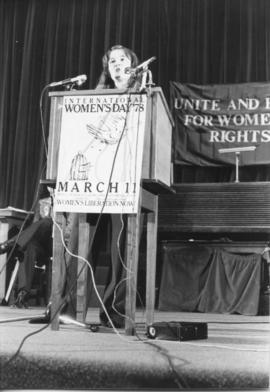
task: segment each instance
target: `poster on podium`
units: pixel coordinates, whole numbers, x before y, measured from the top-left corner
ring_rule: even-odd
[[[142,164],[146,109],[146,94],[117,94],[108,96],[103,94],[90,96],[65,96],[62,110],[60,144],[54,208],[55,212],[98,213],[137,213],[138,205]]]

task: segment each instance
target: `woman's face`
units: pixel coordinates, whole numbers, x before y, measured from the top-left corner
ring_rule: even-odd
[[[123,49],[114,49],[110,54],[109,60],[108,63],[108,69],[111,77],[115,84],[115,87],[120,89],[122,88],[126,88],[128,87],[128,83],[130,76],[131,75],[124,72],[127,67],[131,67],[131,60],[125,53]]]

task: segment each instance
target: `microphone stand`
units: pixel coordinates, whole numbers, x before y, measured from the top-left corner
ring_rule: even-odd
[[[75,86],[77,86],[76,83],[68,83],[70,84],[66,84],[65,83],[64,88],[66,91],[70,91],[75,90]]]
[[[154,84],[151,70],[148,69],[147,71],[148,81],[146,84],[146,85],[148,89],[148,93],[150,97],[152,94],[152,87],[156,86],[155,85],[155,82]]]
[[[153,79],[152,72],[147,68],[149,67],[147,67],[143,69],[142,73],[143,73],[142,77],[142,81],[140,89],[140,92],[147,90],[148,97],[152,95],[152,87],[155,86],[155,82],[154,84]]]
[[[92,323],[88,324],[80,322],[71,318],[71,317],[64,315],[60,315],[58,320],[64,324],[71,324],[82,327],[85,329],[89,329],[93,332],[97,332],[99,330],[99,326],[98,322],[97,324]]]

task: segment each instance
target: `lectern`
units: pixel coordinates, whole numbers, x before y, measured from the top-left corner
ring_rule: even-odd
[[[55,217],[56,221],[63,229],[66,224],[63,211],[79,213],[79,235],[78,254],[83,257],[87,257],[89,228],[86,218],[86,213],[98,213],[98,208],[93,210],[95,205],[103,205],[97,192],[98,203],[88,198],[92,196],[92,188],[99,190],[105,187],[103,181],[93,184],[91,180],[91,174],[98,176],[97,169],[90,158],[95,155],[95,148],[108,148],[117,140],[122,143],[116,126],[113,130],[115,118],[110,122],[107,116],[113,111],[123,119],[123,124],[120,128],[127,128],[127,134],[131,127],[126,118],[133,111],[139,125],[143,130],[142,150],[140,165],[134,161],[136,175],[139,170],[139,188],[136,212],[126,212],[128,216],[126,264],[127,269],[126,292],[126,321],[125,328],[127,334],[133,334],[135,329],[135,319],[139,241],[139,232],[141,211],[147,213],[146,324],[153,323],[155,296],[156,255],[157,239],[158,194],[170,190],[171,180],[171,149],[173,121],[161,88],[157,87],[143,93],[114,90],[88,90],[57,92],[50,93],[51,105],[50,123],[48,147],[47,180],[56,182],[56,193],[60,188],[61,194],[57,203]],[[86,120],[85,128],[92,137],[90,144],[93,151],[87,160],[81,148],[67,171],[70,180],[59,180],[59,165],[65,170],[63,162],[63,151],[68,149],[69,143],[73,146],[78,142],[72,133],[76,131],[77,125]],[[61,232],[54,228],[52,279],[52,314],[58,310],[63,283],[61,276],[64,266]],[[87,280],[87,267],[78,277],[77,284],[77,294],[76,317],[79,321],[84,321],[86,316]],[[72,110],[78,114],[78,121],[71,119],[73,126],[64,113]],[[59,329],[59,318],[55,316],[52,320],[52,329]],[[113,201],[105,205],[124,204],[118,195]],[[89,191],[87,196],[83,194],[74,199],[70,200],[71,194],[82,192]],[[127,143],[129,154],[140,147]],[[70,138],[64,134],[71,125]],[[128,182],[124,182],[126,194],[130,187]],[[92,124],[88,116],[93,116],[96,122]],[[81,270],[82,262],[78,260],[78,270]],[[117,168],[125,167],[126,160]],[[59,212],[59,204],[68,207],[61,207]],[[145,117],[141,122],[143,112]],[[93,147],[97,142],[99,147]],[[69,193],[69,198],[63,193]],[[71,206],[75,204],[75,211]]]

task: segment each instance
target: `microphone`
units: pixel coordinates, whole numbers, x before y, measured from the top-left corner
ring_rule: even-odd
[[[148,66],[149,64],[155,60],[156,60],[156,57],[154,56],[147,60],[142,63],[136,67],[134,68],[129,67],[125,68],[125,73],[128,74],[132,74],[136,75],[141,72],[145,70]]]
[[[83,84],[87,80],[87,76],[85,74],[74,77],[66,79],[61,81],[55,82],[50,83],[49,86],[50,87],[60,86],[68,84],[74,84],[74,83],[78,85],[78,86]]]

